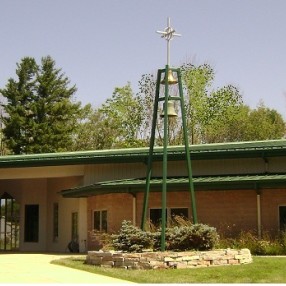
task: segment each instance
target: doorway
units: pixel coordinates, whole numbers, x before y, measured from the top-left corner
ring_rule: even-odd
[[[0,202],[1,206],[0,211],[0,250],[8,251],[19,250],[19,220],[20,208],[19,203],[17,203],[15,199],[9,194],[5,192],[0,198]]]
[[[27,242],[38,242],[39,238],[39,205],[25,205],[25,222],[24,241]]]
[[[285,232],[286,230],[286,206],[279,206],[279,227],[280,231],[281,231]]]

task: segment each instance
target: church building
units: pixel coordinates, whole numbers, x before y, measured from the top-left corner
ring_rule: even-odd
[[[81,253],[91,249],[93,245],[89,234],[94,230],[112,233],[117,233],[123,220],[128,220],[140,227],[142,216],[146,178],[146,171],[149,152],[149,148],[133,148],[105,150],[26,155],[0,156],[0,197],[1,201],[0,238],[0,250],[8,250],[54,252],[68,251],[68,242],[77,241]],[[243,230],[256,232],[259,237],[265,232],[275,235],[285,228],[286,218],[286,140],[192,145],[190,151],[198,222],[210,225],[225,233],[234,235]],[[173,215],[182,215],[192,221],[192,205],[188,182],[185,151],[184,146],[169,146],[168,151],[167,208],[167,222]],[[153,170],[150,186],[147,217],[154,224],[159,223],[161,215],[162,161],[163,148],[155,146],[153,156]]]

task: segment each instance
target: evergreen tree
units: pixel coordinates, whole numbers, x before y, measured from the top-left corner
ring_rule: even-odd
[[[72,142],[73,130],[76,126],[78,117],[81,111],[80,104],[72,102],[72,97],[76,91],[76,86],[69,87],[69,80],[61,70],[55,67],[55,61],[49,56],[42,58],[40,67],[33,58],[23,58],[17,66],[16,73],[18,77],[17,80],[10,78],[5,88],[0,90],[0,94],[7,99],[7,103],[3,107],[6,115],[3,119],[4,127],[3,131],[7,147],[15,154],[41,153],[48,152],[64,151],[68,150]]]

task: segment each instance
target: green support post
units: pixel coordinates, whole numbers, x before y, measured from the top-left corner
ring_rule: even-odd
[[[152,124],[150,143],[148,160],[147,167],[146,182],[146,186],[144,196],[144,202],[142,215],[141,224],[141,229],[144,230],[145,228],[147,211],[149,198],[150,186],[150,182],[152,174],[153,153],[155,140],[155,132],[157,119],[158,109],[159,98],[160,84],[160,80],[162,72],[162,70],[158,70],[157,75],[156,89],[154,105]]]
[[[187,127],[186,121],[185,108],[183,93],[182,83],[181,76],[181,72],[178,68],[177,73],[179,90],[180,100],[181,109],[182,121],[184,137],[185,151],[186,155],[188,172],[189,184],[189,189],[191,196],[192,211],[194,224],[198,223],[197,218],[196,201],[195,196],[192,172],[191,160],[190,156],[189,143]]]
[[[165,251],[165,241],[166,219],[166,208],[167,202],[166,204],[167,190],[167,158],[168,136],[169,138],[168,129],[168,104],[169,88],[169,84],[167,79],[168,77],[169,67],[170,66],[166,65],[165,74],[165,86],[164,107],[164,128],[163,149],[163,167],[162,196],[162,200],[161,231],[161,251]]]

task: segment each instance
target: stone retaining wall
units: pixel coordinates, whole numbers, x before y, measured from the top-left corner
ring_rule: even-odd
[[[252,257],[249,249],[233,250],[235,249],[224,249],[222,250],[204,251],[200,252],[196,251],[176,252],[154,252],[132,253],[111,252],[93,251],[89,251],[86,260],[87,264],[95,265],[105,267],[112,267],[128,269],[147,269],[170,268],[193,268],[226,265],[235,265],[251,263],[252,261]]]

